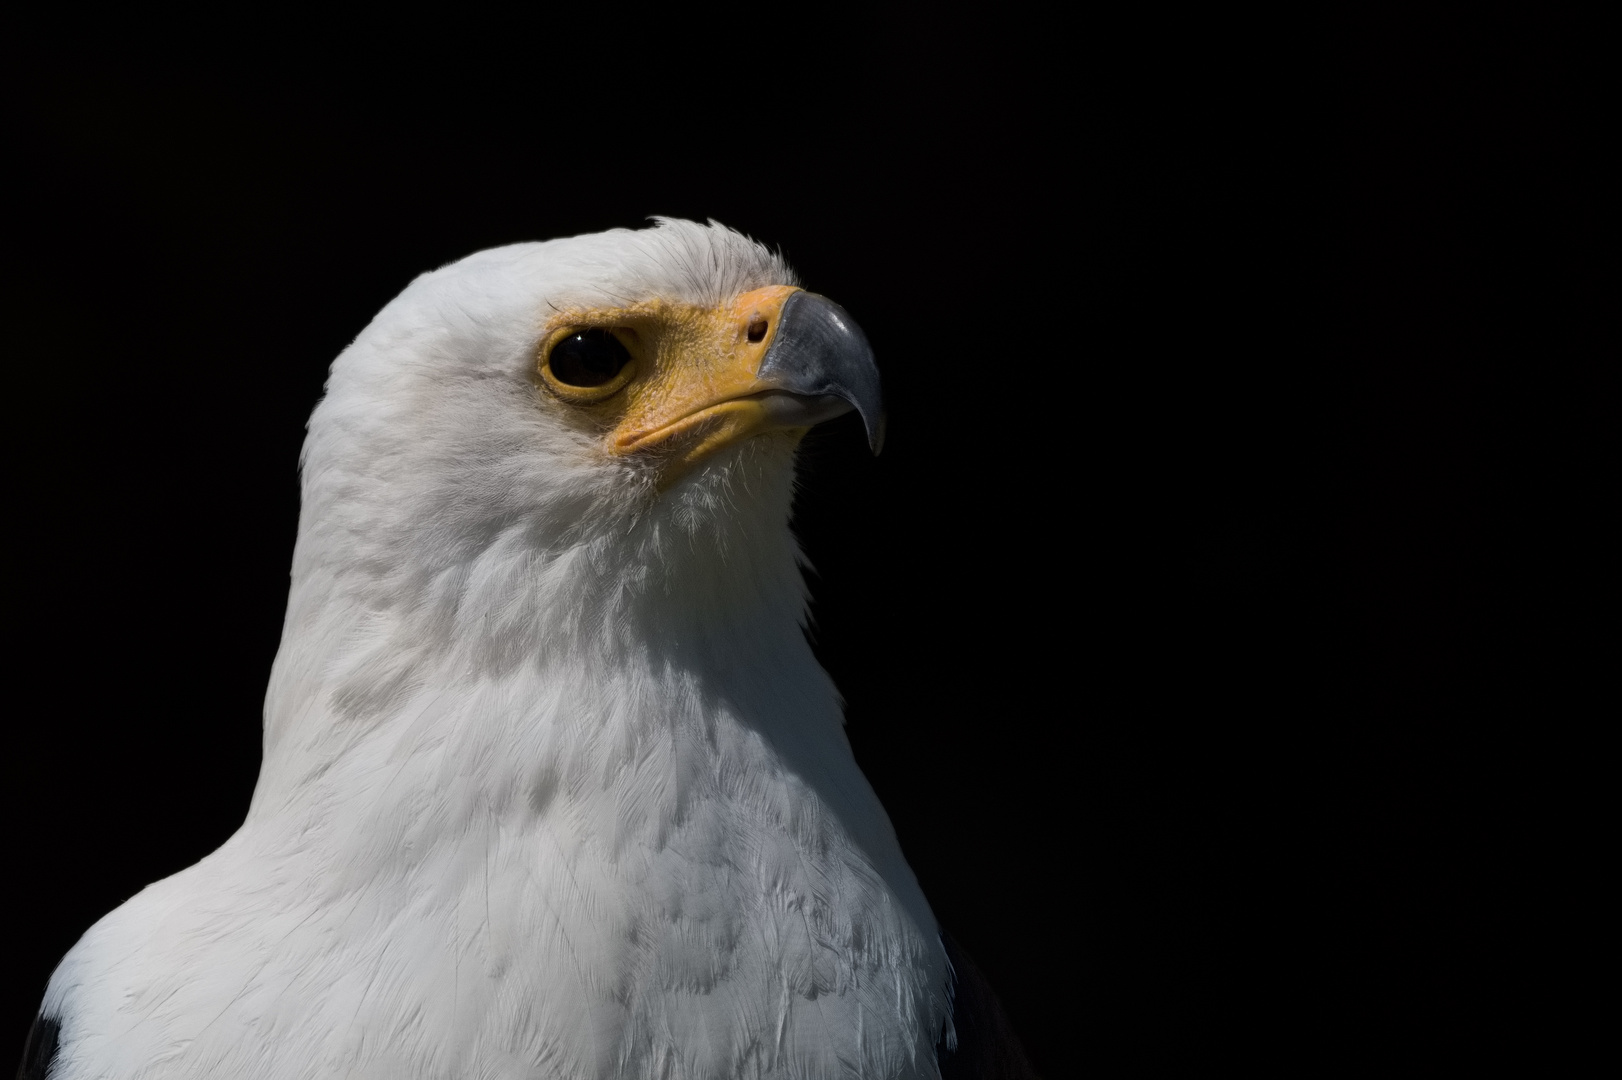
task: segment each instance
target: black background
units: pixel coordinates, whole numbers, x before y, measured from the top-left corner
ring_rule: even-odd
[[[296,455],[329,362],[414,274],[489,245],[640,224],[650,213],[717,219],[784,250],[809,287],[845,304],[875,342],[893,410],[886,453],[870,460],[850,417],[812,435],[796,525],[814,562],[818,651],[849,699],[849,733],[939,917],[985,969],[1044,1074],[1157,1075],[1220,1062],[1306,1071],[1552,1050],[1553,959],[1568,951],[1558,822],[1547,811],[1591,709],[1579,687],[1600,653],[1584,622],[1600,510],[1598,345],[1586,321],[1601,301],[1586,101],[1598,80],[1571,45],[1584,30],[1481,17],[1325,26],[1186,22],[797,15],[769,27],[747,12],[652,25],[631,13],[586,27],[440,21],[409,34],[153,25],[19,33],[8,56],[13,700],[6,760],[13,936],[5,1029],[18,1047],[53,963],[101,913],[216,847],[242,819],[257,771],[260,701],[278,638],[297,512]]]

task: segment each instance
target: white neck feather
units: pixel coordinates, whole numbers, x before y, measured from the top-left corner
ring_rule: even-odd
[[[929,909],[843,736],[840,698],[803,636],[804,587],[789,518],[792,444],[755,439],[730,462],[678,491],[591,515],[614,532],[559,533],[541,516],[515,515],[454,561],[409,566],[409,550],[329,568],[319,560],[320,534],[301,537],[289,614],[289,646],[278,659],[267,709],[266,761],[249,821],[323,887],[323,909],[354,895],[401,900],[429,925],[470,904],[482,911],[463,948],[513,966],[487,972],[489,994],[519,978],[529,994],[550,991],[542,1023],[581,1076],[600,1075],[608,1060],[641,1061],[683,1009],[732,999],[741,1026],[705,1044],[714,1065],[742,1054],[789,1069],[855,1052],[880,1075],[931,1075],[933,1038],[945,1022],[945,972]],[[616,1037],[602,1044],[576,1045],[584,1015],[609,1000]],[[555,977],[564,956],[535,913],[550,911],[567,930],[577,981]],[[535,879],[536,849],[571,888]],[[544,986],[528,982],[519,968],[555,973]]]

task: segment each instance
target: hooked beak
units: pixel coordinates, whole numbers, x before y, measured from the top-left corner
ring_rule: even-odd
[[[761,385],[786,393],[810,414],[821,409],[827,412],[812,423],[854,410],[861,415],[872,452],[876,455],[881,451],[886,427],[880,379],[870,344],[858,325],[841,306],[817,294],[801,291],[790,294],[781,305],[779,326],[756,374]]]
[[[656,451],[674,459],[672,466],[685,467],[734,442],[768,431],[804,432],[814,425],[855,410],[861,415],[874,454],[882,448],[885,424],[880,377],[867,338],[843,308],[824,297],[791,287],[775,286],[746,293],[728,308],[665,314],[651,374],[630,387],[634,400],[610,435],[611,450],[622,455]]]

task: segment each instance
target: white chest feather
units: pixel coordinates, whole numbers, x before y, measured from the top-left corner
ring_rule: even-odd
[[[587,706],[566,697],[539,697],[517,724],[528,747],[497,738],[475,749],[434,738],[433,701],[420,701],[418,723],[325,771],[299,815],[260,813],[210,860],[151,888],[97,926],[65,962],[52,991],[73,998],[65,1019],[63,1077],[130,1076],[124,1062],[163,1063],[152,1077],[569,1077],[929,1075],[944,1014],[945,964],[926,908],[865,783],[849,760],[798,760],[695,686],[669,697],[657,673],[643,672],[641,691],[618,687]],[[603,708],[635,714],[638,697],[659,697],[673,707],[658,724],[616,725]],[[459,709],[488,707],[519,688],[493,683],[466,687]],[[506,755],[514,768],[493,768],[487,755]]]

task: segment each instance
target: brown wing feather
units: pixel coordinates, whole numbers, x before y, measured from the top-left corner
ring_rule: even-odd
[[[57,1052],[60,1032],[60,1022],[54,1017],[40,1015],[35,1018],[28,1034],[16,1080],[46,1080]]]
[[[956,1049],[948,1050],[943,1042],[936,1047],[942,1080],[1037,1080],[1037,1075],[1026,1056],[1020,1041],[1007,1020],[999,1001],[978,967],[951,935],[943,930],[941,936],[954,974],[953,1021],[957,1036]]]

